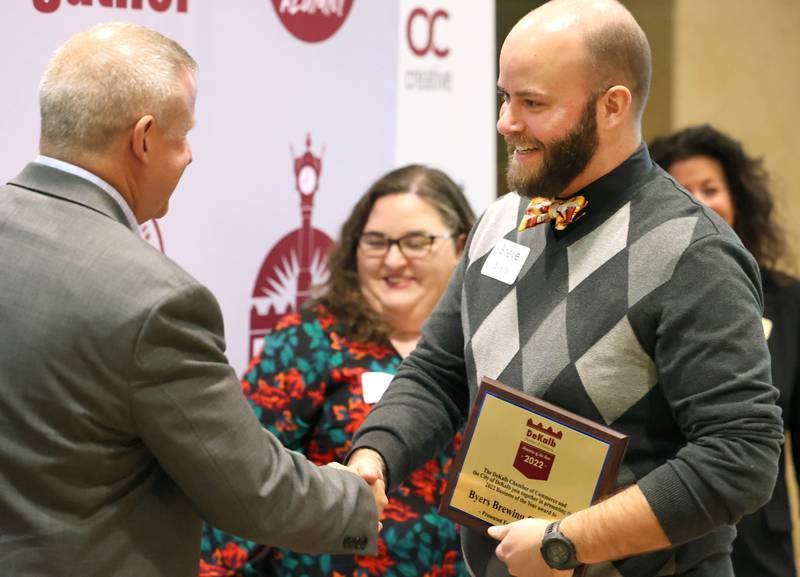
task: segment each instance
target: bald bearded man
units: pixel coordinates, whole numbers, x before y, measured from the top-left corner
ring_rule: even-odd
[[[525,16],[508,35],[500,53],[498,87],[503,96],[497,127],[509,146],[508,193],[491,206],[475,227],[448,290],[424,329],[422,340],[400,368],[391,386],[356,434],[350,464],[369,475],[386,474],[393,485],[442,448],[464,422],[482,376],[489,376],[631,436],[615,495],[556,523],[532,518],[488,529],[491,539],[466,527],[461,538],[468,566],[475,576],[524,576],[569,575],[583,563],[589,576],[657,577],[666,575],[732,577],[729,551],[736,521],[768,500],[775,480],[782,431],[762,325],[762,298],[758,268],[735,234],[713,211],[707,210],[652,162],[641,140],[641,120],[650,87],[651,61],[647,38],[630,13],[615,0],[553,0]],[[519,246],[523,259],[513,279],[485,275],[483,265],[501,240]],[[552,218],[539,199],[569,199],[576,212]],[[562,545],[563,558],[541,549],[544,533]]]

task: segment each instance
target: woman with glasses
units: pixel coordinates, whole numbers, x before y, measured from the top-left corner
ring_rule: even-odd
[[[650,148],[652,158],[699,200],[718,213],[737,233],[745,246],[754,256],[761,270],[764,299],[764,329],[772,359],[773,384],[780,390],[779,404],[782,408],[784,423],[791,437],[791,447],[796,470],[800,464],[800,421],[800,375],[800,285],[797,280],[774,269],[785,255],[786,246],[782,231],[775,221],[774,203],[769,188],[769,178],[760,160],[750,157],[739,142],[708,125],[700,125],[652,141]],[[732,561],[736,577],[794,577],[796,573],[791,534],[791,521],[784,460],[780,460],[778,480],[771,501],[760,510],[743,518],[737,526],[738,536],[733,542]]]
[[[313,300],[300,311],[285,316],[267,338],[264,351],[253,360],[243,380],[244,391],[263,424],[289,448],[303,453],[317,464],[343,460],[351,445],[350,439],[387,386],[402,359],[410,353],[419,338],[423,324],[439,300],[462,251],[475,216],[457,185],[444,172],[413,164],[393,171],[380,178],[361,198],[342,228],[339,242],[329,257],[330,277]],[[455,524],[436,513],[454,451],[453,447],[412,474],[408,481],[389,493],[389,503],[383,514],[378,557],[308,555],[256,545],[207,527],[204,533],[200,576],[385,577],[466,576]]]

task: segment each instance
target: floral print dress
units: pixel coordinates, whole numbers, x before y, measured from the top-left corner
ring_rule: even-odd
[[[289,448],[303,453],[313,462],[319,464],[342,460],[350,449],[352,436],[371,409],[362,396],[361,375],[365,372],[395,373],[401,360],[394,348],[374,343],[354,342],[347,337],[332,315],[321,305],[316,304],[284,317],[266,340],[265,350],[252,360],[242,382],[244,392],[262,423]],[[389,493],[389,502],[383,514],[378,557],[343,555],[310,555],[259,545],[206,526],[203,532],[200,577],[330,577],[446,577],[467,575],[460,551],[459,537],[454,523],[440,516],[437,509],[455,449],[455,445],[413,473],[407,481]]]

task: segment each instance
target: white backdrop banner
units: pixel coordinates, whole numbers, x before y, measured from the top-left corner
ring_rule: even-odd
[[[224,313],[229,359],[240,374],[279,316],[296,308],[313,284],[326,278],[325,253],[356,200],[378,176],[397,166],[415,161],[441,168],[462,185],[475,210],[481,212],[495,196],[495,125],[494,0],[131,0],[4,0],[0,13],[0,77],[5,78],[0,119],[0,180],[9,181],[38,153],[38,81],[52,51],[71,34],[98,22],[121,20],[145,24],[177,40],[199,61],[197,124],[190,136],[194,157],[172,199],[168,216],[142,226],[145,237],[214,291]]]

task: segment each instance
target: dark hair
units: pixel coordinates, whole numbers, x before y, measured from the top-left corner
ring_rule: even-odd
[[[587,31],[584,40],[598,85],[597,89],[604,92],[612,86],[619,84],[626,86],[631,91],[634,111],[641,118],[648,98],[652,73],[651,50],[646,36],[640,27],[629,13],[630,18],[618,19]],[[623,10],[628,10],[620,5]]]
[[[339,240],[329,255],[328,262],[331,273],[327,282],[322,285],[320,296],[316,299],[331,311],[348,330],[348,336],[356,340],[371,340],[387,343],[390,329],[380,315],[368,304],[361,291],[358,274],[356,255],[359,237],[377,200],[385,196],[404,193],[411,193],[427,200],[438,212],[456,240],[469,232],[475,220],[474,213],[459,187],[442,171],[419,165],[409,165],[389,172],[372,185],[356,204],[351,214],[342,227]]]
[[[653,160],[667,171],[676,162],[695,156],[706,156],[718,161],[722,166],[734,207],[734,229],[747,249],[754,255],[761,268],[773,269],[785,254],[786,245],[783,233],[774,218],[774,203],[769,188],[770,179],[761,159],[748,156],[740,142],[720,132],[708,124],[683,129],[671,135],[654,139],[650,145],[650,152]]]

